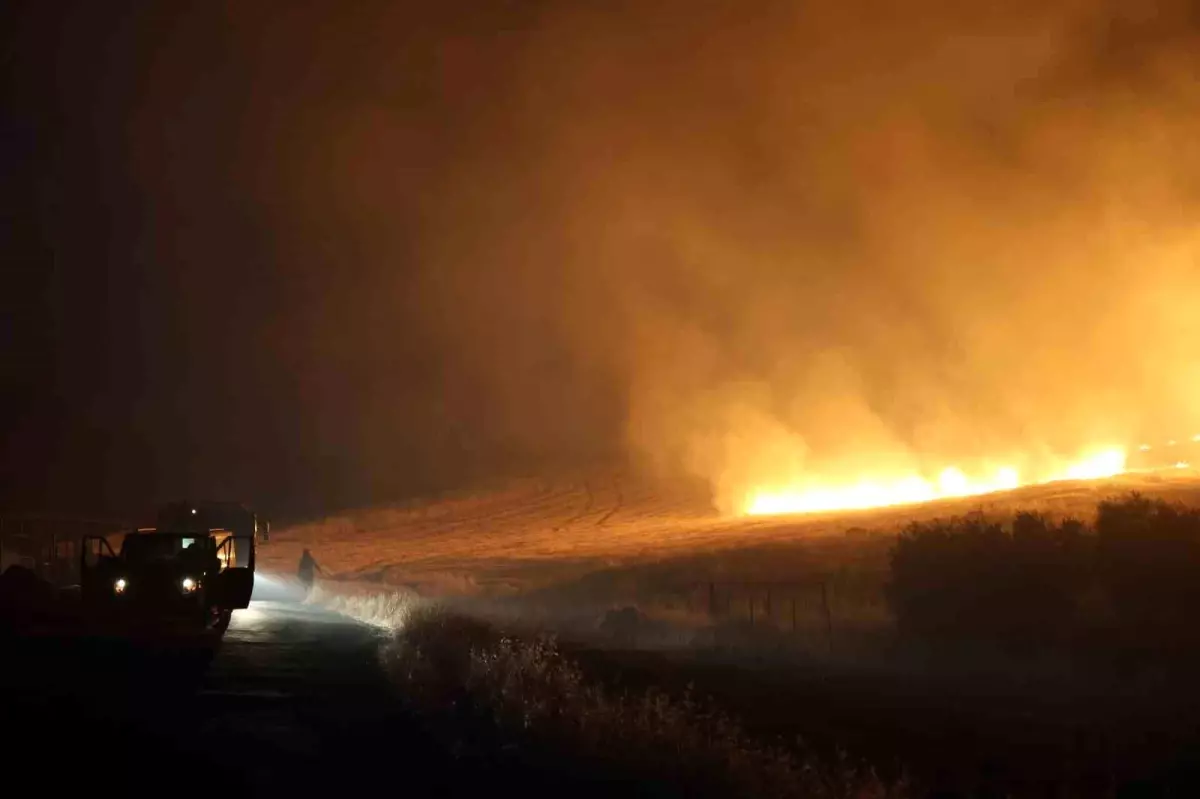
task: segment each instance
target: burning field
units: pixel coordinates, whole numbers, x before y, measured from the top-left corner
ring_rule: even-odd
[[[1003,519],[1020,510],[1087,518],[1102,498],[1133,491],[1174,500],[1200,501],[1200,476],[1181,459],[1166,465],[1150,460],[1151,452],[1136,452],[1117,474],[1072,478],[996,490],[950,492],[925,501],[888,497],[868,508],[849,501],[843,507],[796,512],[797,505],[786,505],[779,514],[752,505],[732,516],[715,510],[704,485],[693,483],[654,483],[611,474],[592,474],[577,481],[532,480],[405,505],[354,510],[277,531],[260,555],[269,568],[291,571],[303,547],[310,547],[330,576],[340,580],[410,587],[428,595],[511,596],[582,580],[591,574],[671,562],[680,563],[678,580],[708,580],[716,568],[722,579],[788,579],[797,553],[813,546],[871,547],[881,557],[892,535],[913,521],[979,511]],[[1183,457],[1192,448],[1188,441],[1165,448],[1169,459]],[[784,495],[779,502],[806,501],[807,494]]]
[[[1130,492],[1200,505],[1200,18],[1196,0],[909,0],[539,2],[295,3],[283,14],[254,3],[5,4],[4,155],[4,251],[14,313],[0,313],[5,371],[0,395],[0,507],[122,516],[176,497],[243,498],[279,522],[259,555],[264,568],[289,574],[309,548],[330,586],[404,591],[643,653],[653,645],[895,664],[893,645],[908,629],[1004,642],[1119,658],[1147,642],[1200,664],[1200,642],[1186,613],[1200,605],[1200,513],[1150,502],[1102,503]],[[486,634],[502,661],[459,663],[489,686],[480,701],[501,701],[528,653]],[[673,744],[673,722],[641,739],[608,734],[601,749]],[[949,721],[926,755],[961,739],[955,698],[941,692]],[[845,689],[851,733],[880,691]],[[887,746],[910,737],[902,685]],[[825,695],[818,679],[789,711],[798,718]],[[611,720],[633,710],[617,701],[580,706]],[[775,695],[746,703],[775,713]],[[1002,672],[1008,659],[975,656]]]

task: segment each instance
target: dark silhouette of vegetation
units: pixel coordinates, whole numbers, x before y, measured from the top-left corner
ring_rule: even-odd
[[[1019,514],[1008,527],[979,515],[911,524],[900,536],[891,554],[892,577],[887,594],[902,632],[929,640],[989,643],[1002,642],[1019,646],[1048,643],[1059,638],[1070,628],[1075,612],[1074,598],[1084,577],[1079,565],[1087,548],[1083,524],[1073,520],[1057,523],[1037,514]]]
[[[382,656],[389,672],[404,688],[406,700],[426,721],[429,731],[468,763],[513,759],[541,775],[570,776],[584,784],[609,785],[604,796],[622,792],[617,787],[633,788],[641,796],[866,797],[910,796],[906,782],[885,784],[870,769],[844,755],[825,761],[801,747],[755,739],[712,704],[654,689],[643,692],[618,692],[588,679],[576,663],[564,656],[553,639],[542,637],[526,639],[508,635],[482,621],[430,606],[411,611]]]
[[[1200,603],[1200,510],[1134,495],[1100,502],[1093,525],[1072,518],[1056,521],[1038,513],[1020,513],[1008,524],[976,515],[912,524],[900,535],[891,552],[891,576],[887,594],[901,634],[937,644],[988,644],[1017,650],[1084,645],[1142,656],[1200,652],[1200,632],[1192,619]]]
[[[1126,500],[1105,502],[1099,506],[1096,523],[1095,571],[1115,638],[1123,647],[1159,654],[1193,652],[1200,650],[1200,634],[1194,617],[1200,604],[1200,510],[1133,495]]]

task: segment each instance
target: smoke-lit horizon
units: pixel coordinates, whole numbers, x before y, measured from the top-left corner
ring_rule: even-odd
[[[387,3],[268,12],[239,4],[118,22],[29,16],[28,30],[58,35],[18,49],[11,137],[34,155],[18,159],[16,205],[42,191],[38,231],[13,233],[35,272],[55,247],[55,274],[30,283],[56,325],[16,351],[13,410],[4,463],[10,503],[57,501],[69,494],[113,506],[180,494],[260,497],[284,507],[318,507],[377,501],[491,477],[626,460],[650,472],[702,476],[724,509],[754,483],[1068,457],[1088,445],[1191,432],[1200,367],[1198,240],[1200,70],[1197,13],[1189,4],[1013,3],[679,3],[457,5],[421,12]],[[48,101],[32,86],[50,58],[60,77]]]

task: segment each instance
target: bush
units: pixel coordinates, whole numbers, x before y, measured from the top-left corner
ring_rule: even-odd
[[[1099,504],[1096,525],[1096,576],[1123,644],[1155,648],[1195,648],[1200,640],[1194,618],[1195,610],[1200,604],[1200,511],[1135,495],[1121,501],[1107,501]]]
[[[1059,639],[1069,628],[1074,614],[1075,596],[1081,589],[1087,572],[1081,567],[1087,547],[1084,525],[1071,519],[1057,524],[1038,514],[1019,513],[1009,528],[977,515],[912,524],[900,535],[891,553],[891,577],[886,594],[902,632],[929,640],[972,642],[1022,646]]]
[[[644,786],[661,786],[669,795],[714,796],[879,797],[904,794],[904,786],[887,789],[871,772],[844,761],[823,765],[796,748],[769,745],[750,739],[729,718],[687,696],[674,698],[656,690],[634,695],[613,693],[588,680],[578,666],[563,657],[552,638],[525,640],[505,635],[478,621],[427,607],[413,614],[385,652],[385,664],[424,716],[443,719],[442,729],[450,745],[477,752],[517,750],[542,773],[569,773],[583,779],[633,780]]]
[[[1133,494],[1099,503],[1094,527],[1072,519],[1056,522],[1037,514],[1019,513],[1008,526],[978,515],[911,524],[898,538],[891,551],[891,578],[886,592],[901,633],[929,641],[986,644],[1020,648],[1055,646],[1086,640],[1121,655],[1200,652],[1200,631],[1191,619],[1200,602],[1200,511]]]

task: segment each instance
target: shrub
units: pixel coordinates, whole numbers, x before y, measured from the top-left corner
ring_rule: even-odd
[[[1072,624],[1076,596],[1085,583],[1087,571],[1084,565],[1088,548],[1083,524],[1073,520],[1055,523],[1038,514],[1019,513],[1009,528],[978,515],[910,524],[898,538],[891,553],[891,577],[886,593],[901,632],[928,640],[972,642],[1019,646],[1045,642],[1061,637]]]
[[[1200,510],[1134,495],[1119,501],[1107,501],[1099,504],[1096,523],[1096,576],[1124,645],[1148,646],[1155,648],[1194,648],[1200,641],[1194,618],[1195,610],[1200,604]]]
[[[1200,629],[1193,621],[1194,609],[1200,605],[1200,510],[1132,494],[1099,503],[1093,528],[1075,519],[1056,522],[1038,514],[1018,513],[1009,526],[977,515],[912,524],[899,536],[891,551],[891,576],[886,593],[901,632],[927,641],[985,643],[1022,647],[1088,642],[1121,658],[1172,655],[1183,665],[1200,652]]]
[[[428,716],[444,716],[443,732],[456,740],[453,745],[497,751],[516,747],[535,760],[538,770],[568,771],[581,776],[592,775],[605,780],[632,779],[643,785],[664,786],[671,795],[714,796],[878,797],[904,794],[904,785],[887,788],[871,772],[844,761],[824,765],[796,748],[765,744],[749,738],[729,718],[689,696],[673,697],[653,690],[638,694],[615,694],[588,680],[580,669],[562,655],[552,638],[526,640],[506,635],[478,621],[428,608],[413,613],[384,654],[390,673],[406,687],[405,694]]]

